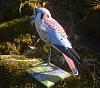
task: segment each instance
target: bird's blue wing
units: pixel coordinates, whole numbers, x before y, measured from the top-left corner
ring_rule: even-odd
[[[59,33],[55,32],[52,28],[48,26],[47,29],[47,34],[49,37],[51,45],[62,53],[63,53],[73,60],[79,62],[77,63],[81,63],[78,61],[79,58],[76,53],[75,53],[71,50],[72,48],[71,44],[68,39],[63,38]]]
[[[56,32],[52,27],[48,26],[46,27],[47,29],[47,34],[49,37],[51,44],[54,45],[62,46],[66,48],[72,48],[71,44],[67,38],[63,38],[60,34],[61,33]]]

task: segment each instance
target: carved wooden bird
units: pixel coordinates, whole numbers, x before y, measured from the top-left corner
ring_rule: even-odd
[[[38,8],[36,9],[34,15],[35,13],[34,19],[35,17],[34,21],[36,29],[41,39],[42,40],[48,44],[49,44],[60,52],[62,53],[65,58],[67,63],[68,63],[69,66],[72,71],[73,75],[78,75],[78,71],[77,67],[76,67],[74,62],[76,62],[80,64],[79,60],[80,58],[79,56],[73,48],[69,40],[68,41],[68,37],[65,31],[61,25],[53,18],[52,18],[51,14],[49,10],[43,7]]]

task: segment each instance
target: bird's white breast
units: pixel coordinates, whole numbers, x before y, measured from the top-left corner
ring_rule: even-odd
[[[42,40],[48,43],[50,42],[49,39],[47,32],[46,25],[47,24],[43,24],[45,23],[41,20],[42,21],[35,21],[35,26],[37,31],[39,35]]]

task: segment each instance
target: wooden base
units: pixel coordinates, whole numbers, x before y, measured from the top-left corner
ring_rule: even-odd
[[[57,82],[64,79],[65,78],[67,78],[71,76],[71,74],[65,71],[54,65],[50,63],[49,67],[47,64],[48,63],[43,63],[45,64],[41,64],[36,66],[32,68],[30,68],[27,70],[27,74],[28,73],[34,78],[42,84],[48,88],[51,87]]]

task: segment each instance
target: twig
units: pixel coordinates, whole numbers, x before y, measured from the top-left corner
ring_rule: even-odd
[[[33,46],[36,46],[37,44],[40,40],[40,38],[39,38]]]

